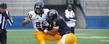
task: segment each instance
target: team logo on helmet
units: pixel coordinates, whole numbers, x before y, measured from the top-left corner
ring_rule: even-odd
[[[58,14],[57,10],[53,9],[52,8],[49,12],[49,16],[51,16],[58,15]]]

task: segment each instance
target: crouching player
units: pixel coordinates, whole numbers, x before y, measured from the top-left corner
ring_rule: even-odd
[[[44,24],[48,25],[46,21],[47,14],[49,10],[49,9],[42,8],[44,7],[44,3],[42,2],[36,2],[34,6],[34,11],[30,11],[28,14],[28,15],[25,19],[22,24],[24,25],[24,26],[30,22],[32,22],[35,29],[35,33],[34,34],[37,41],[38,39],[38,44],[46,44],[45,40],[57,40],[58,41],[61,37],[59,33],[55,35],[51,35],[46,33],[44,33],[44,29],[43,26],[44,28],[43,24]]]
[[[77,38],[75,34],[73,34],[71,30],[72,30],[72,29],[68,27],[63,18],[62,20],[62,17],[60,17],[57,11],[53,9],[49,11],[48,15],[47,20],[50,25],[49,24],[49,28],[51,28],[51,30],[46,30],[45,32],[49,34],[54,35],[58,33],[59,32],[60,33],[62,37],[59,42],[61,42],[58,44],[77,44]]]

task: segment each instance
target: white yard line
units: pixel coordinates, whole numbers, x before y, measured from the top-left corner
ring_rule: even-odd
[[[20,30],[16,29],[18,30],[15,29],[13,30],[6,30],[9,31],[34,31],[34,29],[18,29]]]
[[[109,39],[109,37],[105,36],[78,36],[78,38],[90,39]]]
[[[107,36],[100,36],[94,35],[86,34],[80,33],[82,34],[76,34],[78,38],[89,39],[109,39],[109,37]]]
[[[75,34],[81,36],[82,35],[83,36],[88,35],[90,34],[85,34],[81,33],[83,34],[77,34],[77,33]]]
[[[109,40],[98,40],[101,42],[109,42]]]

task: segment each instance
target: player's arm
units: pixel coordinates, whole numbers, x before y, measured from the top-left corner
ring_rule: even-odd
[[[10,24],[10,27],[13,23],[13,20],[11,15],[10,15],[9,11],[6,11],[7,15],[6,15],[8,23]]]
[[[52,28],[53,29],[49,31],[45,30],[43,31],[46,32],[48,34],[52,35],[56,35],[58,31],[59,27],[60,26],[56,26]]]
[[[48,31],[47,32],[47,33],[52,35],[56,35],[59,29],[59,24],[58,26],[57,22],[53,22],[53,25],[52,30]],[[58,21],[58,23],[59,23],[59,22]]]
[[[22,23],[23,27],[24,26],[31,22],[32,15],[28,14],[27,16]]]

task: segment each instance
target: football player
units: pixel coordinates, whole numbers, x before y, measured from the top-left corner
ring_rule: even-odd
[[[49,24],[49,28],[52,30],[48,30],[47,33],[53,35],[57,34],[59,32],[60,33],[62,37],[59,42],[61,42],[58,44],[77,44],[77,39],[76,35],[72,33],[72,29],[68,27],[64,19],[60,16],[56,10],[52,9],[51,9],[48,14],[47,21],[50,25]]]

